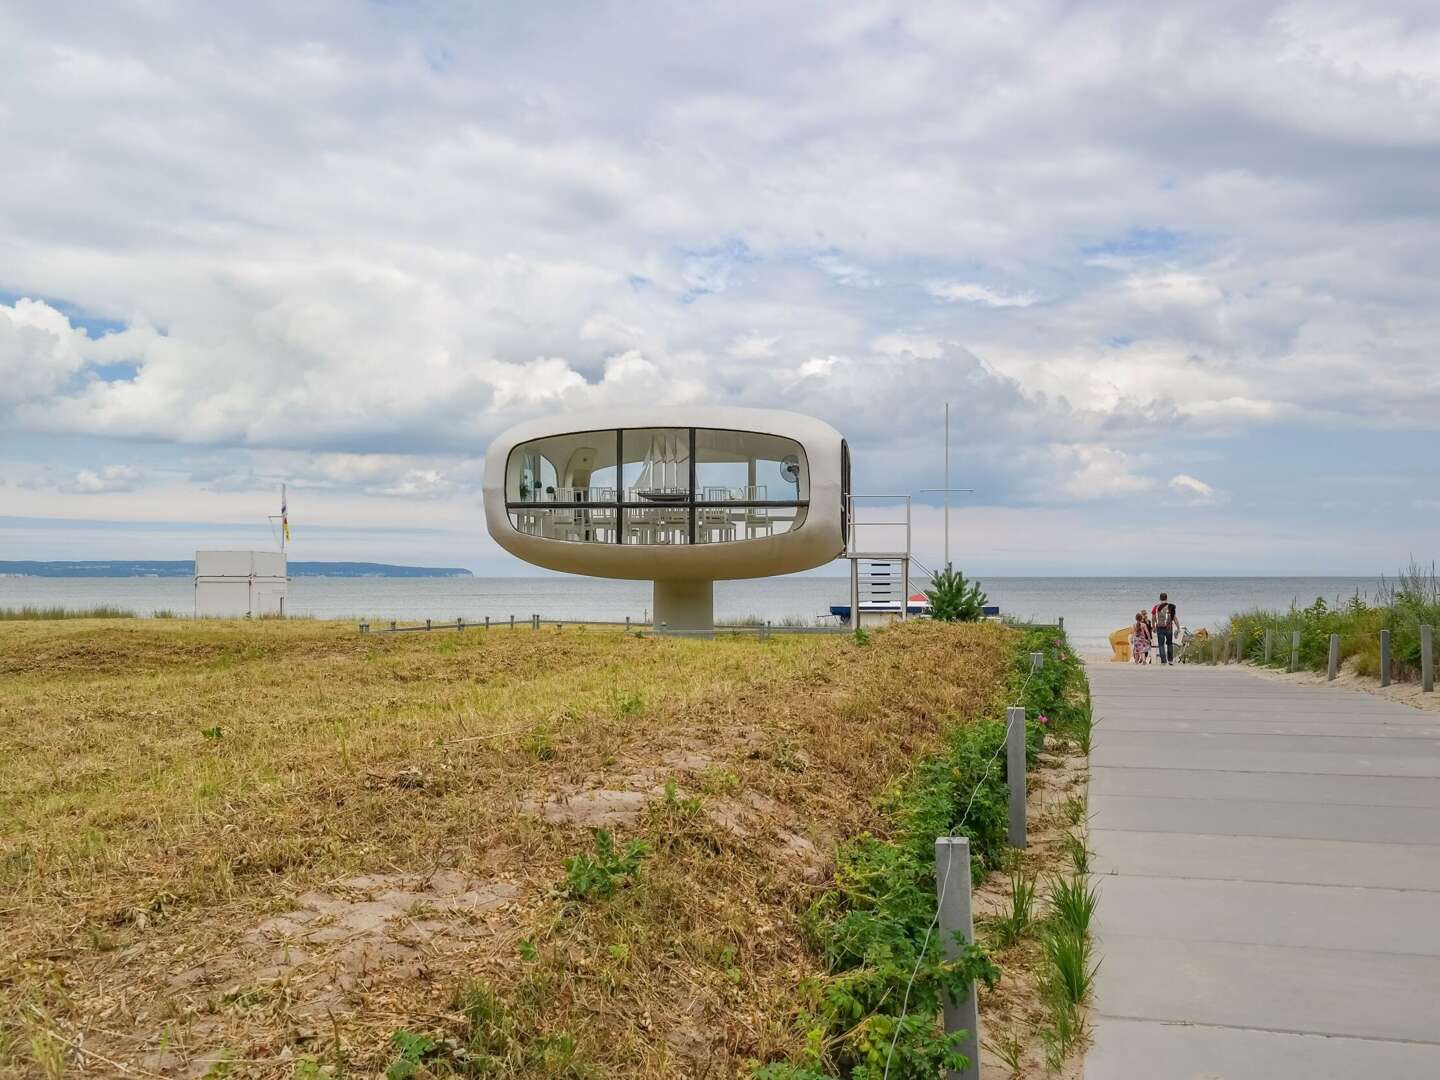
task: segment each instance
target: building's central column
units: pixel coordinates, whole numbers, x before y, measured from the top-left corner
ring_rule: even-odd
[[[706,633],[713,631],[714,606],[714,581],[668,580],[655,580],[653,597],[654,625],[657,632]]]

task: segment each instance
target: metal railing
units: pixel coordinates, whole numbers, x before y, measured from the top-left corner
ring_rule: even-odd
[[[389,620],[387,626],[370,622],[360,622],[357,627],[360,634],[387,634],[436,631],[511,630],[527,627],[533,632],[550,626],[560,631],[567,627],[578,628],[621,628],[625,631],[651,632],[663,636],[692,637],[739,636],[755,635],[761,640],[774,635],[830,635],[848,633],[848,627],[822,625],[806,626],[784,625],[767,622],[760,624],[717,624],[710,630],[680,630],[667,628],[667,623],[629,619],[618,620],[574,619],[546,617],[533,613],[519,622],[513,614],[505,621],[494,621],[488,616],[482,621],[425,619],[422,623],[403,625],[397,620]]]

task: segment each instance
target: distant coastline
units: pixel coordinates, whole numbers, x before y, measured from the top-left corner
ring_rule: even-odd
[[[185,578],[194,575],[194,560],[96,560],[74,561],[0,561],[0,577],[87,578]],[[472,577],[471,570],[450,567],[421,567],[365,562],[338,562],[292,561],[287,565],[291,577],[386,578],[435,578]]]

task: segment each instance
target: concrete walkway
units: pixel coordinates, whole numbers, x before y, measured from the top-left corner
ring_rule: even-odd
[[[1091,842],[1100,895],[1095,938],[1100,966],[1094,1002],[1094,1041],[1084,1065],[1086,1080],[1342,1080],[1434,1080],[1440,1076],[1440,717],[1359,692],[1279,683],[1235,667],[1139,667],[1101,662],[1089,664],[1097,724],[1091,758]]]

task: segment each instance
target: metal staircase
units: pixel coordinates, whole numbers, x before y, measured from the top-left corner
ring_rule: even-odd
[[[908,616],[908,600],[910,591],[911,543],[911,500],[909,495],[850,495],[847,510],[848,531],[845,556],[850,562],[850,593],[851,627],[863,626],[862,613],[867,606],[898,604],[897,616],[904,621]],[[903,517],[858,521],[857,506],[863,499],[871,503],[903,507]]]

